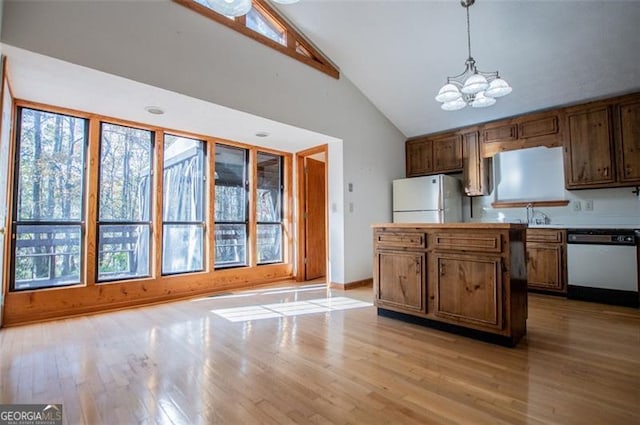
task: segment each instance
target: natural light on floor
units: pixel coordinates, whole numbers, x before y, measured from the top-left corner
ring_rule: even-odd
[[[324,313],[339,310],[344,310],[357,308],[370,307],[371,303],[361,301],[345,297],[334,297],[332,298],[323,298],[301,301],[237,307],[233,308],[217,309],[212,310],[213,313],[233,322],[285,317],[316,313]]]

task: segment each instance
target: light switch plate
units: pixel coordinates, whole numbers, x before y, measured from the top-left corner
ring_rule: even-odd
[[[585,203],[585,210],[588,211],[593,211],[594,207],[594,201],[592,200],[586,200]]]
[[[574,201],[573,202],[573,211],[577,212],[582,210],[581,201],[577,200],[576,200]]]

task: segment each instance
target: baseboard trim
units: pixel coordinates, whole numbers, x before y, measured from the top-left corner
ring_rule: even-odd
[[[373,278],[367,278],[369,279],[358,280],[360,281],[348,282],[343,284],[332,282],[330,284],[331,289],[345,290],[349,290],[365,286],[372,286],[373,282]]]

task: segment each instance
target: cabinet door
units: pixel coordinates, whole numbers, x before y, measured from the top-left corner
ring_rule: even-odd
[[[518,140],[518,127],[516,123],[510,122],[498,122],[500,123],[488,124],[483,127],[483,138],[484,143],[497,143],[512,142]]]
[[[633,101],[619,105],[618,112],[618,121],[619,131],[618,135],[619,149],[619,180],[624,183],[636,183],[640,184],[640,98]]]
[[[462,158],[462,142],[461,135],[456,134],[433,138],[433,164],[434,173],[445,172],[459,171],[463,169]]]
[[[550,113],[533,115],[529,118],[525,117],[518,123],[518,139],[533,139],[556,135],[560,132],[560,128],[558,115],[552,112]]]
[[[596,187],[606,187],[615,182],[614,159],[612,146],[611,129],[609,118],[609,109],[606,105],[602,107],[575,111],[567,113],[568,127],[568,136],[565,147],[565,176],[567,188]]]
[[[480,140],[478,131],[463,133],[463,184],[466,195],[471,196],[481,196],[488,195],[491,191],[490,181],[491,163],[491,158],[482,158]]]
[[[461,322],[474,325],[478,328],[486,328],[490,330],[502,329],[503,325],[502,316],[502,259],[498,257],[466,256],[451,254],[435,254],[435,261],[435,315],[451,322]]]
[[[429,174],[433,172],[433,159],[432,140],[421,139],[419,140],[406,141],[406,176],[409,177],[424,175]]]
[[[538,289],[562,292],[566,291],[564,276],[564,250],[562,244],[527,243],[527,265],[528,287],[534,289]]]
[[[376,252],[376,265],[374,269],[377,273],[376,280],[376,304],[380,307],[391,307],[392,309],[411,312],[426,312],[425,292],[426,276],[426,254],[422,252],[392,251],[381,251]]]

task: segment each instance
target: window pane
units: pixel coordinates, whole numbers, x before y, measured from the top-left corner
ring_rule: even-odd
[[[151,161],[152,135],[150,131],[111,124],[102,123],[102,134],[100,156],[100,194],[99,221],[148,221],[150,216],[151,182]]]
[[[81,259],[81,225],[18,225],[16,228],[14,284],[14,289],[18,290],[51,287],[62,286],[80,283]]]
[[[257,224],[257,246],[258,258],[257,262],[261,264],[277,262],[282,262],[282,226],[279,224]]]
[[[204,154],[202,141],[170,135],[165,135],[164,144],[164,171],[163,186],[164,190],[163,211],[163,221],[203,221],[204,201]]]
[[[98,280],[109,280],[127,278],[144,277],[149,275],[149,246],[150,238],[149,225],[99,225],[98,240]]]
[[[23,108],[21,114],[18,161],[18,172],[17,221],[80,221],[82,216],[82,210],[84,171],[84,154],[86,143],[85,120],[69,116]]]
[[[245,149],[235,148],[222,145],[216,145],[215,180],[215,221],[232,222],[247,222],[247,217],[246,158],[247,153]]]
[[[215,228],[215,262],[216,266],[233,266],[246,265],[246,242],[247,238],[246,231],[246,225],[242,224],[217,224]]]
[[[163,225],[163,264],[162,273],[166,274],[199,271],[203,270],[203,229],[202,225]]]
[[[246,26],[251,29],[282,45],[286,45],[285,31],[284,28],[277,24],[256,7],[252,7],[248,14],[246,16]]]
[[[281,184],[281,156],[262,153],[258,153],[257,158],[258,166],[258,184],[257,221],[260,222],[280,222],[282,218],[281,199],[282,195]]]

